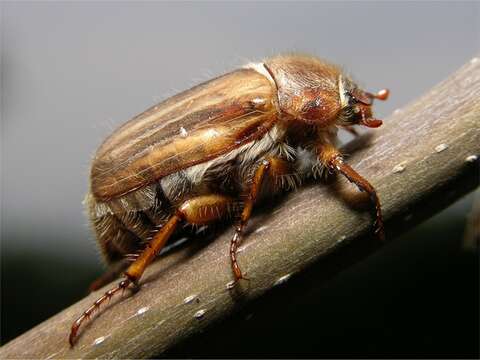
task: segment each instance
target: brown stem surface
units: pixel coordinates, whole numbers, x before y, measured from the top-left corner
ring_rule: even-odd
[[[165,256],[150,267],[143,278],[141,292],[114,300],[97,315],[95,321],[81,329],[77,344],[72,350],[67,341],[71,324],[107,287],[97,291],[5,345],[0,351],[0,358],[146,358],[160,355],[180,341],[190,337],[259,297],[270,298],[272,287],[293,275],[316,286],[378,248],[378,243],[371,239],[373,221],[370,212],[354,209],[345,202],[346,189],[356,191],[343,178],[329,185],[311,184],[290,195],[271,209],[258,212],[249,225],[250,232],[246,237],[238,255],[240,264],[250,280],[235,296],[226,287],[232,279],[228,251],[232,231],[226,231],[216,239],[199,247],[198,242]],[[480,128],[480,59],[474,59],[419,99],[389,117],[367,145],[346,160],[376,188],[383,207],[388,242],[400,233],[439,211],[479,185]],[[293,286],[295,281],[290,280],[286,287]]]

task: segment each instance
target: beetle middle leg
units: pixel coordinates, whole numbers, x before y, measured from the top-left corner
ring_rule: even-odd
[[[251,216],[253,207],[258,197],[263,184],[268,177],[273,182],[273,186],[275,187],[276,179],[288,173],[290,169],[290,166],[288,162],[282,159],[275,157],[272,157],[262,160],[255,171],[251,181],[251,183],[245,195],[244,206],[238,223],[235,227],[235,232],[232,238],[229,250],[232,270],[235,277],[234,284],[242,279],[249,280],[244,275],[239,267],[236,255],[238,247],[241,241],[242,234]]]

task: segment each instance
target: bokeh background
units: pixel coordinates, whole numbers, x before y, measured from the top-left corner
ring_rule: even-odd
[[[160,100],[247,62],[286,51],[301,51],[324,57],[343,66],[365,87],[372,90],[388,87],[393,92],[390,101],[375,105],[380,118],[412,101],[480,52],[480,2],[208,2],[204,3],[136,2],[4,2],[0,4],[1,23],[1,339],[4,343],[81,298],[90,282],[104,269],[81,204],[88,185],[89,161],[101,140],[120,124]],[[478,249],[467,249],[462,242],[466,219],[473,200],[472,194],[400,238],[375,255],[333,279],[318,302],[296,303],[282,313],[282,321],[267,308],[238,326],[226,337],[224,331],[217,331],[186,348],[177,348],[170,356],[383,356],[426,356],[467,357],[478,356]]]

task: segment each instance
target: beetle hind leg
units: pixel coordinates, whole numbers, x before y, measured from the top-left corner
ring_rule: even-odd
[[[125,290],[130,284],[137,284],[146,267],[150,264],[158,253],[163,247],[174,231],[181,220],[181,217],[176,214],[171,216],[167,223],[157,232],[152,240],[144,251],[140,255],[134,263],[132,263],[124,273],[125,277],[117,286],[111,289],[98,299],[72,324],[69,340],[71,346],[73,346],[79,329],[84,322],[89,319],[91,315],[99,309],[101,305],[109,300],[117,293],[121,290]]]
[[[124,273],[125,278],[115,287],[108,291],[91,305],[72,325],[69,340],[71,347],[74,343],[80,326],[95,312],[99,309],[101,305],[109,300],[117,293],[124,290],[132,284],[137,285],[145,270],[165,245],[180,223],[184,221],[193,224],[205,224],[219,219],[228,215],[232,208],[234,203],[233,199],[226,196],[213,194],[209,195],[199,196],[185,201],[159,230],[155,234],[152,239],[131,265],[127,269]]]

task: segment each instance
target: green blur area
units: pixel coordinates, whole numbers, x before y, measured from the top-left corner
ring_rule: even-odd
[[[463,239],[467,214],[472,202],[469,196],[386,246],[374,255],[343,272],[327,283],[320,292],[302,294],[291,299],[289,306],[268,302],[256,306],[254,314],[243,310],[230,319],[170,350],[167,357],[418,357],[479,357],[479,273],[478,248],[465,249]],[[21,254],[2,254],[1,339],[3,344],[73,303],[84,295],[89,284],[102,270],[101,264],[90,266],[68,253],[61,258],[25,252]]]

